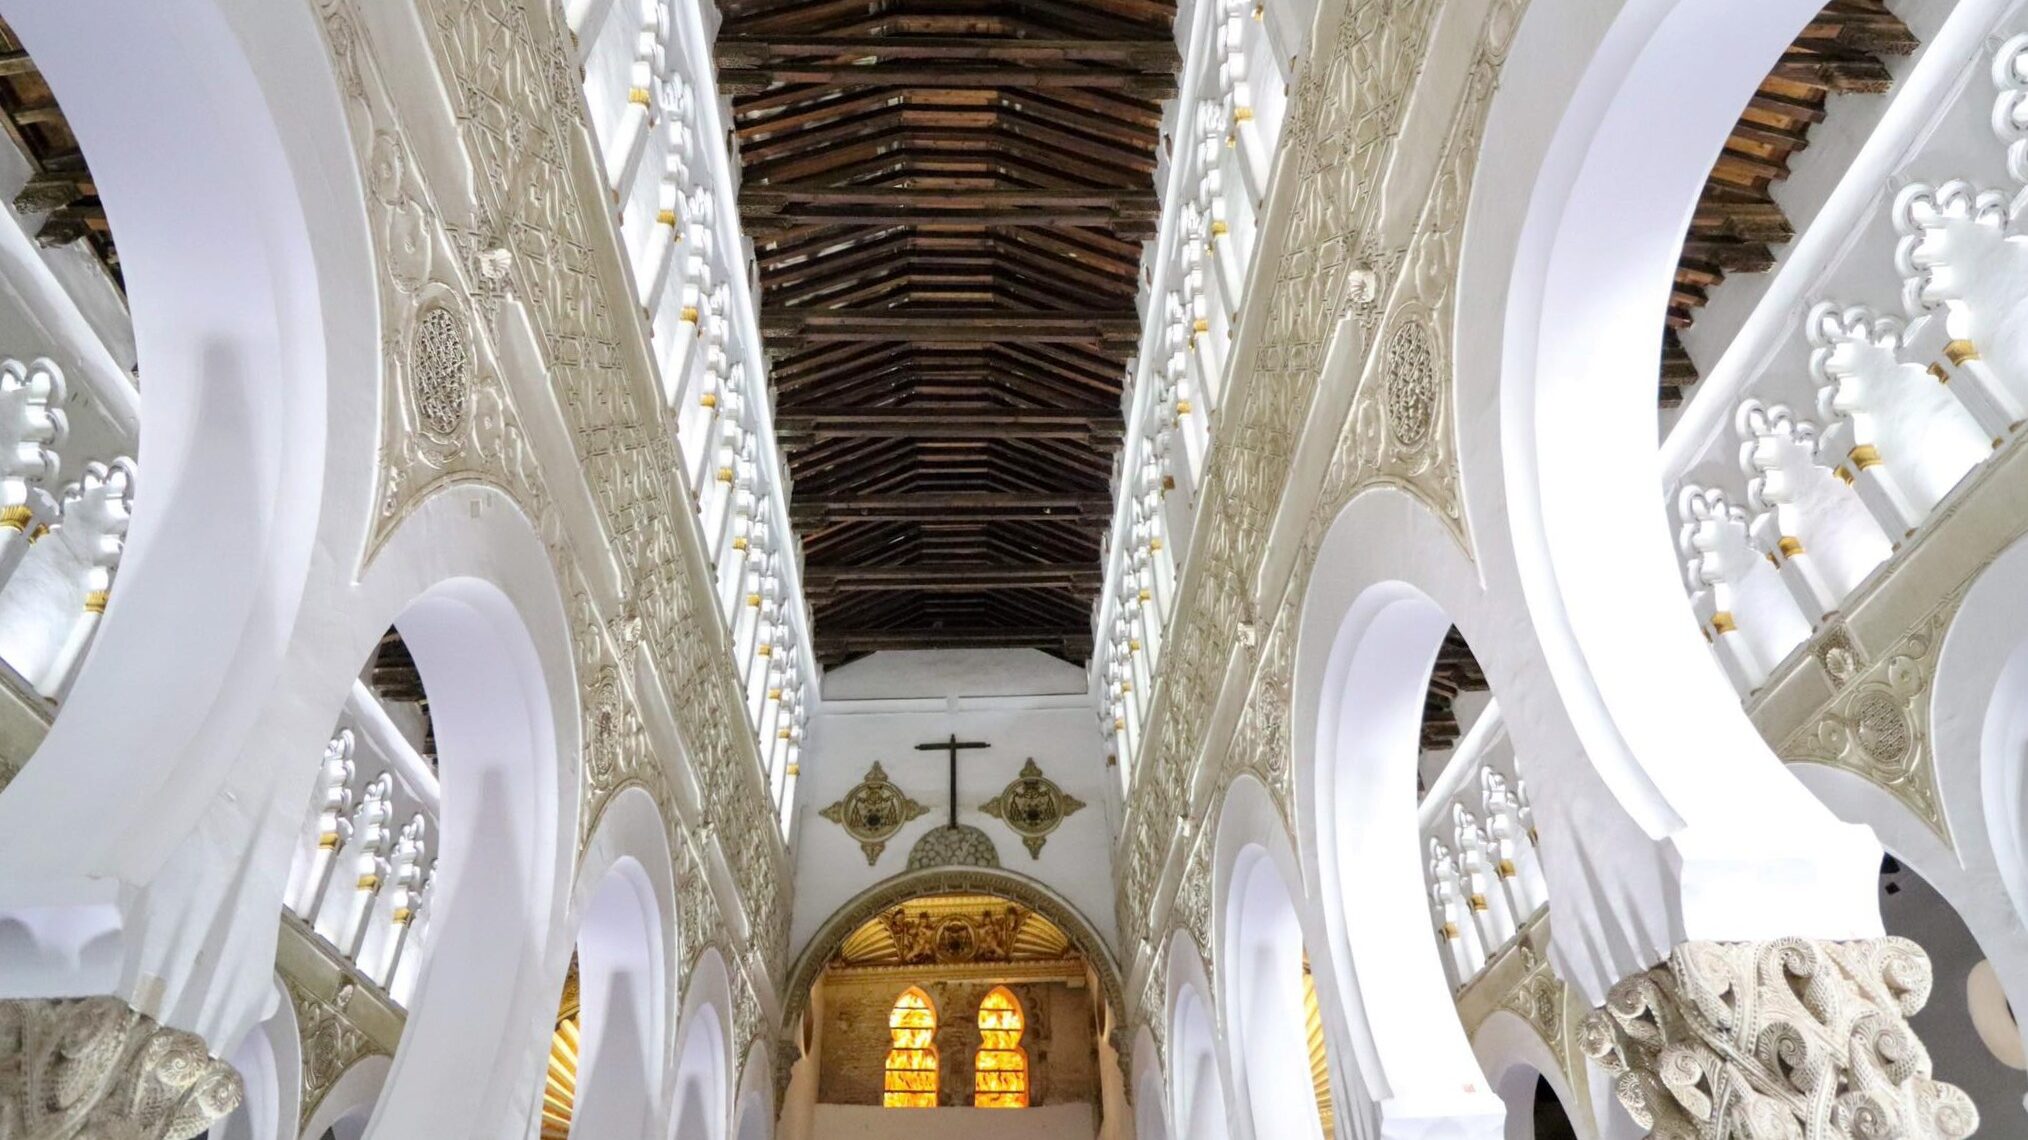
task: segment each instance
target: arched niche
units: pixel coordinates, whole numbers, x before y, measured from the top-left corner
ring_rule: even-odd
[[[240,1106],[210,1129],[211,1140],[293,1140],[300,1117],[302,1047],[294,1007],[283,984],[277,979],[272,990],[274,1010],[247,1034],[226,1059],[242,1077],[246,1095]]]
[[[1230,1057],[1221,1043],[1210,999],[1211,987],[1200,953],[1188,933],[1175,934],[1167,951],[1170,958],[1168,1007],[1170,1081],[1167,1107],[1173,1135],[1179,1140],[1229,1140],[1234,1134],[1226,1093],[1228,1077],[1221,1059]]]
[[[1320,1134],[1323,1129],[1320,1103],[1312,1076],[1304,981],[1309,945],[1302,882],[1294,850],[1265,788],[1248,775],[1229,784],[1219,813],[1213,859],[1212,906],[1217,988],[1223,1012],[1227,1065],[1237,1119],[1250,1122],[1250,1134],[1258,1138]]]
[[[774,1066],[773,1054],[767,1042],[757,1040],[751,1045],[740,1067],[738,1089],[735,1100],[732,1140],[769,1140],[775,1133],[773,1082]]]
[[[1340,1069],[1357,1076],[1358,1102],[1340,1102],[1339,1115],[1361,1113],[1410,1127],[1453,1125],[1464,1135],[1499,1136],[1503,1111],[1471,1053],[1434,939],[1408,935],[1433,927],[1418,801],[1420,735],[1433,664],[1449,631],[1455,627],[1480,657],[1506,723],[1517,715],[1508,696],[1521,689],[1521,717],[1534,701],[1518,652],[1502,653],[1511,618],[1498,612],[1480,585],[1479,571],[1427,507],[1403,492],[1377,488],[1355,497],[1326,534],[1301,612],[1293,685],[1291,742],[1297,831],[1319,926],[1312,953],[1327,1027],[1341,1047]],[[1545,858],[1553,842],[1580,841],[1559,833],[1544,840]],[[1533,781],[1533,754],[1519,757]]]
[[[345,1069],[313,1108],[299,1135],[299,1140],[325,1140],[328,1132],[333,1140],[362,1140],[391,1066],[390,1058],[377,1054],[360,1059]]]
[[[728,1060],[731,1053],[731,983],[724,961],[716,949],[706,949],[700,957],[685,985],[684,1008],[677,1032],[672,1103],[672,1135],[675,1140],[725,1140],[729,1129],[733,1079]]]
[[[843,941],[853,932],[888,909],[915,898],[939,894],[979,894],[1005,899],[1039,912],[1062,930],[1098,977],[1108,1015],[1117,1023],[1123,1006],[1118,969],[1108,946],[1089,921],[1071,904],[1054,891],[1028,876],[995,868],[949,867],[906,872],[892,877],[855,895],[823,922],[796,959],[785,991],[783,1032],[792,1033],[809,1000],[810,989]]]
[[[516,599],[497,583],[476,577],[453,577],[433,582],[400,609],[392,621],[412,655],[430,699],[443,801],[435,835],[437,881],[418,975],[399,1049],[374,1118],[425,1134],[477,1129],[511,1131],[524,1126],[516,1107],[555,1024],[555,990],[540,985],[556,952],[548,942],[569,937],[565,919],[576,810],[576,710],[566,683],[559,686]],[[450,490],[431,502],[453,504],[474,492]]]
[[[1168,1140],[1172,1134],[1169,1125],[1168,1087],[1165,1080],[1154,1034],[1145,1025],[1134,1033],[1131,1055],[1133,1059],[1131,1076],[1136,1140]]]
[[[576,935],[572,946],[578,963],[579,1039],[570,1135],[618,1140],[659,1140],[666,1131],[663,1097],[674,1008],[672,935],[677,923],[672,863],[665,824],[651,794],[638,786],[619,790],[603,805],[580,863],[571,909]]]
[[[2022,760],[2028,753],[2028,617],[2019,601],[2028,584],[2028,540],[2016,540],[1981,571],[1966,592],[1944,635],[1929,693],[1929,721],[1936,785],[1950,837],[1947,844],[1905,807],[1869,783],[1835,770],[1798,766],[1797,773],[1841,815],[1870,822],[1896,857],[1912,867],[1948,902],[1991,960],[1996,981],[2015,1010],[2028,1008],[2028,847],[2028,783]]]
[[[300,627],[325,621],[328,601],[353,583],[360,537],[371,517],[379,395],[377,291],[361,183],[321,21],[310,8],[178,0],[133,9],[116,1],[8,5],[6,14],[64,105],[118,238],[147,405],[140,423],[141,482],[118,581],[91,651],[40,751],[0,798],[1,907],[118,907],[123,978],[160,977],[164,1018],[216,1042],[235,1041],[258,1020],[274,956],[250,924],[222,916],[247,889],[247,851],[280,784],[288,732],[322,715],[293,684]],[[201,993],[215,969],[234,977],[229,1001]],[[116,905],[93,883],[127,883]]]
[[[1531,5],[1520,19],[1490,108],[1462,245],[1458,311],[1457,387],[1463,486],[1487,591],[1526,601],[1517,644],[1535,643],[1532,689],[1552,700],[1543,717],[1516,718],[1515,739],[1561,785],[1539,813],[1545,830],[1609,829],[1596,849],[1618,857],[1552,860],[1557,964],[1589,1000],[1689,940],[1751,941],[1786,935],[1863,939],[1880,933],[1870,878],[1879,847],[1867,831],[1835,820],[1783,773],[1708,651],[1685,600],[1664,506],[1653,386],[1627,379],[1658,374],[1663,314],[1685,227],[1723,141],[1758,85],[1821,5],[1817,0],[1624,0],[1600,5]]]
[[[1610,1077],[1574,1090],[1553,1049],[1527,1021],[1508,1010],[1491,1013],[1473,1036],[1471,1045],[1494,1091],[1506,1108],[1503,1140],[1562,1140],[1540,1125],[1549,1112],[1544,1103],[1544,1092],[1554,1103],[1554,1111],[1575,1135],[1574,1140],[1631,1140],[1642,1133],[1612,1099]],[[1590,1094],[1594,1088],[1604,1095],[1607,1103],[1601,1106]],[[1590,1114],[1597,1110],[1610,1115],[1603,1125]],[[1585,1079],[1590,1083],[1591,1071],[1587,1066]]]

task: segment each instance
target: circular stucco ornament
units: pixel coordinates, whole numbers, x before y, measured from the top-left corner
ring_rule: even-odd
[[[990,837],[978,828],[962,824],[934,828],[915,843],[908,858],[907,870],[912,871],[944,866],[968,866],[997,868],[1001,866],[997,851]]]
[[[1854,703],[1853,716],[1860,745],[1871,759],[1884,770],[1897,775],[1905,771],[1913,749],[1913,735],[1905,713],[1899,703],[1886,692],[1872,690],[1861,694]]]
[[[472,355],[465,334],[464,322],[447,307],[433,303],[422,311],[416,322],[412,343],[411,378],[414,399],[421,425],[428,433],[441,437],[454,436],[463,429],[467,418]]]
[[[1388,425],[1395,440],[1403,447],[1416,450],[1428,441],[1434,421],[1436,398],[1435,355],[1429,331],[1421,321],[1410,319],[1398,325],[1387,341],[1384,363],[1385,403]]]

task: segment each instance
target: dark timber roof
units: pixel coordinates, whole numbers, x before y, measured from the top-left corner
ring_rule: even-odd
[[[23,215],[45,214],[35,237],[44,246],[63,245],[82,240],[106,270],[116,287],[125,290],[117,251],[92,175],[64,114],[44,77],[6,22],[0,20],[0,128],[29,162],[33,171],[12,206]]]
[[[1168,0],[727,0],[717,47],[720,85],[731,98],[744,177],[740,206],[759,261],[762,330],[772,357],[778,422],[792,484],[791,513],[803,540],[817,657],[831,665],[877,649],[1028,646],[1081,662],[1088,656],[1126,369],[1141,327],[1135,305],[1142,243],[1155,234],[1159,101],[1175,92],[1174,4]]]
[[[1677,334],[1692,324],[1712,291],[1732,273],[1761,273],[1774,267],[1774,248],[1795,236],[1791,221],[1773,196],[1772,185],[1788,177],[1792,158],[1808,146],[1811,129],[1826,118],[1832,93],[1882,93],[1893,84],[1882,56],[1909,55],[1920,45],[1908,27],[1880,0],[1830,0],[1783,55],[1747,105],[1714,166],[1694,214],[1675,277],[1665,329],[1660,398],[1662,407],[1675,407],[1700,375]]]

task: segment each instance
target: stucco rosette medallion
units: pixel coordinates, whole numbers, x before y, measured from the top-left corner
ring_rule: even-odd
[[[860,845],[870,867],[876,863],[887,843],[904,825],[926,813],[927,806],[912,799],[891,781],[880,764],[875,762],[859,784],[853,787],[843,798],[819,811],[822,817],[840,825]]]
[[[1019,776],[998,795],[981,806],[982,811],[1003,821],[1020,837],[1034,859],[1038,859],[1047,839],[1067,817],[1086,806],[1084,802],[1066,793],[1053,781],[1047,778],[1031,757],[1025,763]]]
[[[1962,1090],[1932,1078],[1929,1054],[1906,1022],[1928,999],[1933,978],[1926,954],[1912,941],[1891,937],[1850,943],[1786,939],[1763,943],[1691,943],[1679,948],[1667,963],[1619,983],[1583,1026],[1584,1051],[1615,1077],[1615,1092],[1631,1116],[1659,1140],[1954,1140],[1974,1133],[1979,1114]]]

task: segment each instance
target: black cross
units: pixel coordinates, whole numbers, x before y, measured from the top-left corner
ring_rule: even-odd
[[[987,748],[989,744],[982,742],[960,742],[953,732],[946,741],[926,743],[915,746],[920,751],[947,750],[949,755],[949,827],[957,828],[957,755],[959,750]]]

